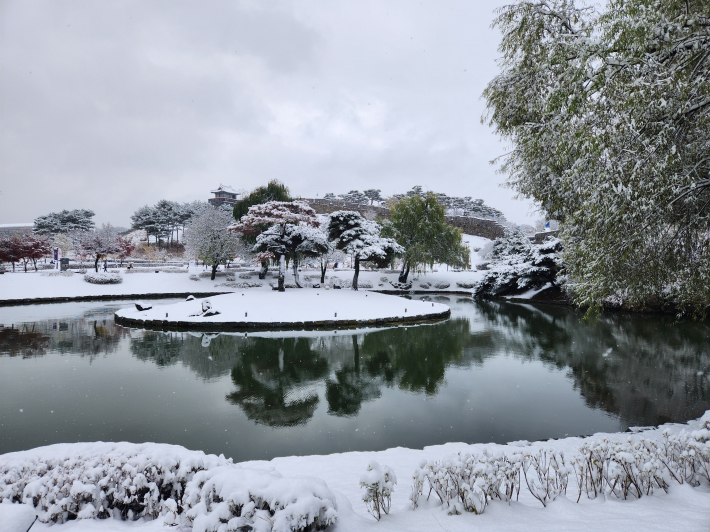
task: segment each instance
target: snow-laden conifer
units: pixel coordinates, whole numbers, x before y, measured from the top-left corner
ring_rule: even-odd
[[[383,266],[396,255],[401,253],[405,250],[394,240],[380,235],[380,227],[376,222],[368,220],[355,211],[337,211],[331,214],[328,226],[328,236],[335,248],[353,256],[355,270],[352,282],[352,290],[358,290],[358,281],[360,261],[373,261]]]

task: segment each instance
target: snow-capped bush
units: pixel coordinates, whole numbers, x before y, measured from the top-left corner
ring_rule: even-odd
[[[187,268],[157,266],[153,267],[134,267],[130,269],[126,269],[125,273],[131,274],[140,273],[154,273],[157,271],[165,273],[187,273]]]
[[[469,281],[461,281],[456,283],[456,286],[462,288],[466,289],[470,289],[474,287],[476,284],[476,282],[472,280],[467,280]]]
[[[450,283],[443,281],[441,281],[434,284],[434,287],[438,289],[446,289],[450,287]]]
[[[373,286],[372,282],[365,280],[361,281],[358,281],[358,287],[368,289],[373,288]]]
[[[363,500],[366,503],[368,511],[379,521],[381,517],[381,511],[388,515],[391,505],[391,495],[394,490],[394,486],[397,482],[396,476],[393,470],[387,466],[382,467],[379,463],[373,460],[368,464],[366,472],[360,477],[360,486],[366,490]]]
[[[218,277],[233,276],[233,273],[231,272],[218,271],[215,273],[215,277]],[[212,273],[210,272],[212,271],[204,271],[199,273],[199,277],[202,278],[211,278]]]
[[[389,281],[388,277],[384,276],[382,276],[381,278],[380,276],[380,281],[384,283]]]
[[[394,288],[398,290],[411,290],[412,286],[412,282],[410,281],[406,283],[401,283],[397,281],[390,281],[389,284]]]
[[[200,277],[199,276],[195,274],[191,274],[189,277],[189,279],[195,281],[199,281],[200,279]]]
[[[573,470],[566,464],[563,453],[541,448],[536,454],[524,456],[522,470],[527,487],[531,494],[545,506],[551,501],[566,493],[569,475]]]
[[[540,288],[549,283],[554,287],[557,283],[557,275],[562,267],[562,243],[557,237],[550,237],[541,244],[534,244],[524,235],[518,231],[507,231],[505,237],[494,241],[487,272],[476,288],[475,295],[481,297],[492,297],[519,293],[526,290]]]
[[[43,272],[40,274],[41,276],[54,277],[62,276],[63,277],[70,277],[75,273],[71,270],[67,270],[65,271],[53,271]]]
[[[521,453],[515,453],[509,457],[502,453],[490,454],[485,448],[481,454],[462,454],[452,455],[436,461],[423,460],[413,475],[414,482],[410,499],[414,508],[418,506],[419,499],[424,492],[434,492],[449,514],[460,514],[464,511],[479,514],[483,513],[490,499],[497,499],[509,502],[519,494],[522,468],[525,456]]]
[[[123,279],[120,274],[101,272],[92,272],[84,274],[84,281],[94,284],[118,284],[122,283]]]
[[[215,287],[226,287],[231,288],[242,289],[255,288],[263,286],[263,284],[258,282],[226,282],[222,283],[215,284]]]
[[[241,273],[237,276],[241,279],[245,279],[247,280],[251,279],[252,275],[252,272],[243,272],[245,273]]]
[[[431,288],[431,283],[427,282],[421,282],[423,283],[419,283],[419,288],[427,290],[425,289],[427,289]]]
[[[176,446],[159,444],[133,444],[123,443],[59,444],[24,453],[10,460],[0,459],[0,501],[22,502],[34,506],[42,523],[62,523],[74,519],[90,519],[119,518],[124,520],[153,519],[164,516],[165,524],[203,531],[234,530],[299,531],[323,530],[337,519],[335,496],[322,480],[310,478],[288,479],[273,471],[244,469],[222,456],[208,455]]]

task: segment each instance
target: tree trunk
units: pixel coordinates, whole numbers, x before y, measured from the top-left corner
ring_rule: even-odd
[[[98,274],[98,264],[100,259],[100,255],[98,254],[96,254],[95,263],[95,270]]]
[[[258,277],[260,280],[264,280],[267,272],[268,270],[268,261],[263,261],[261,264],[261,268],[259,272]]]
[[[325,283],[325,276],[327,269],[327,257],[321,259],[321,263],[320,267],[321,273],[320,281],[321,285]]]
[[[406,261],[403,261],[402,268],[402,269],[399,275],[398,281],[401,283],[406,283],[410,268]]]
[[[37,264],[36,259],[33,259],[33,264],[36,272],[38,271],[37,266]]]
[[[298,270],[298,260],[297,253],[293,253],[293,268],[295,283],[298,288],[303,288],[303,287],[300,283],[299,275]]]
[[[285,291],[284,283],[285,279],[285,255],[282,253],[279,257],[279,263],[278,286],[278,291],[283,292]]]
[[[356,256],[354,262],[354,274],[352,284],[352,289],[356,291],[358,290],[358,281],[359,273],[360,261],[359,257]]]
[[[214,281],[216,276],[216,272],[218,267],[218,265],[216,262],[214,265],[213,263],[211,274],[211,281]]]

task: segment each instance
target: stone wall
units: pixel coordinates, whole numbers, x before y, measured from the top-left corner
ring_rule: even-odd
[[[558,237],[558,230],[553,231],[549,231],[537,233],[531,237],[531,241],[535,244],[542,244],[547,237]]]
[[[302,201],[306,201],[318,214],[329,214],[341,210],[356,211],[367,218],[373,219],[377,216],[384,218],[390,218],[390,210],[386,207],[374,206],[338,200],[312,199],[303,198]],[[484,237],[490,239],[498,238],[504,236],[504,227],[493,219],[489,219],[458,216],[447,216],[446,218],[448,223],[461,229],[464,234]]]

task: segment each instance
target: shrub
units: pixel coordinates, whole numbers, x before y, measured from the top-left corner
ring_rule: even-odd
[[[412,282],[402,283],[395,281],[390,281],[389,284],[394,288],[398,290],[411,290],[412,286]]]
[[[434,284],[434,287],[438,289],[446,289],[450,287],[450,283],[442,281],[441,281]]]
[[[359,279],[358,283],[358,287],[361,288],[368,289],[373,288],[373,284],[369,281],[365,280],[360,281]]]
[[[264,284],[256,282],[253,283],[249,282],[225,282],[223,283],[215,284],[215,287],[226,287],[230,288],[243,289],[254,288],[263,286]]]
[[[120,284],[123,280],[121,275],[115,273],[97,272],[92,272],[84,274],[84,281],[94,284]]]
[[[431,287],[431,283],[427,282],[421,282],[423,283],[419,283],[419,288],[424,289],[428,289]]]
[[[366,492],[363,499],[367,506],[368,511],[379,521],[381,518],[381,511],[388,515],[391,504],[391,494],[394,490],[394,486],[397,482],[395,473],[387,466],[382,467],[379,463],[373,460],[368,464],[366,472],[360,477],[360,486],[365,488]]]
[[[471,280],[464,282],[457,282],[455,286],[466,289],[470,289],[474,287],[476,285],[475,281]]]
[[[59,277],[57,276],[66,277],[70,277],[75,273],[71,270],[62,271],[58,271],[54,270],[56,271],[51,271],[43,272],[40,274],[41,276],[54,277]]]
[[[189,277],[189,279],[195,281],[199,281],[200,279],[200,277],[199,276],[195,274],[191,274]]]
[[[62,523],[74,519],[92,519],[119,518],[125,520],[154,519],[164,514],[167,525],[217,532],[229,521],[231,530],[306,531],[321,530],[334,523],[337,518],[335,496],[323,481],[311,478],[283,478],[277,473],[240,467],[228,459],[169,445],[117,443],[96,443],[92,444],[64,444],[29,452],[23,457],[4,461],[0,457],[0,500],[30,504],[37,510],[39,522],[48,523]]]
[[[241,273],[237,276],[241,279],[251,279],[252,275],[252,272],[244,272],[246,273]]]

